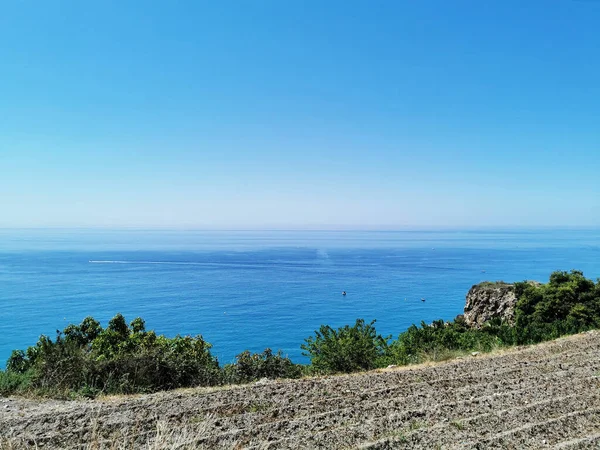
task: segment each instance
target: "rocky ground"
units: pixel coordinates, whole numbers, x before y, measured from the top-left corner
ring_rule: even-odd
[[[439,448],[556,448],[567,449],[600,448],[600,332],[591,332],[531,347],[508,351],[499,354],[471,356],[441,364],[393,369],[346,376],[337,376],[289,381],[267,381],[245,386],[209,390],[195,389],[133,397],[71,402],[0,399],[0,448],[79,448],[83,449],[166,448],[332,449],[349,448],[381,449],[412,448],[434,449]]]

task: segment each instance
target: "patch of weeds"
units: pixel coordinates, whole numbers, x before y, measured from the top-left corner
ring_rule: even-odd
[[[235,405],[231,406],[220,406],[214,409],[214,413],[219,417],[229,417],[247,412],[248,412],[248,409],[241,405]]]
[[[388,439],[392,439],[400,443],[407,443],[408,439],[405,433],[405,431],[396,431],[388,434],[386,436]]]
[[[92,399],[97,397],[101,394],[100,390],[86,385],[81,388],[77,391],[69,391],[69,398],[74,400],[82,398]]]
[[[453,420],[455,421],[450,422],[450,424],[459,430],[464,430],[465,426],[464,423],[461,422],[457,420]]]
[[[0,371],[0,396],[6,396],[16,394],[22,394],[31,389],[31,373],[26,373],[22,374],[20,373]]]
[[[409,426],[409,429],[412,431],[418,430],[425,427],[427,423],[414,420],[413,422],[412,420]]]
[[[396,435],[396,438],[397,442],[405,444],[408,443],[408,440],[405,434],[404,433],[400,433]]]
[[[190,424],[196,424],[204,422],[206,420],[206,416],[202,415],[199,414],[192,417],[189,421]]]
[[[251,413],[255,413],[267,410],[270,406],[270,404],[266,403],[261,403],[257,402],[255,403],[251,403],[249,406],[247,411]]]

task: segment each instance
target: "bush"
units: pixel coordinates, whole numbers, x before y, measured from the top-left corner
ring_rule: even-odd
[[[246,383],[264,378],[276,379],[277,378],[299,378],[302,374],[302,369],[300,365],[295,364],[287,357],[283,356],[281,350],[274,354],[271,349],[267,348],[261,353],[251,353],[247,350],[236,356],[236,362],[225,367],[225,381],[229,383]]]
[[[519,299],[515,310],[517,339],[517,344],[528,344],[556,338],[562,335],[576,333],[600,326],[600,280],[596,283],[584,277],[582,272],[573,270],[571,272],[559,271],[552,273],[548,284],[516,283],[516,292]]]
[[[30,373],[18,373],[7,371],[0,371],[0,396],[5,396],[18,393],[22,394],[26,392],[30,389],[31,377]]]
[[[348,373],[357,371],[373,369],[382,365],[387,352],[389,337],[385,338],[378,334],[374,326],[375,319],[367,325],[363,319],[357,319],[355,325],[351,327],[347,325],[336,330],[326,325],[322,325],[315,335],[307,338],[301,347],[304,351],[303,355],[308,356],[315,372],[320,373],[336,373],[341,372]]]
[[[400,334],[397,339],[391,343],[388,353],[388,361],[394,364],[403,365],[432,360],[446,359],[442,356],[473,351],[488,351],[502,344],[502,340],[499,336],[499,330],[504,331],[509,328],[507,325],[499,324],[480,330],[468,328],[462,319],[457,319],[451,323],[438,320],[429,325],[421,321],[421,327],[413,325],[405,332]]]
[[[211,345],[201,337],[179,336],[172,338],[156,335],[153,331],[147,332],[142,319],[137,318],[128,326],[123,316],[117,313],[105,330],[90,316],[79,325],[69,325],[62,332],[58,332],[55,341],[42,335],[36,345],[28,348],[26,352],[18,351],[13,352],[7,363],[7,374],[29,374],[32,388],[45,392],[82,392],[89,397],[101,393],[125,393],[148,392],[192,386],[206,386],[220,384],[222,376],[217,360],[210,353]]]

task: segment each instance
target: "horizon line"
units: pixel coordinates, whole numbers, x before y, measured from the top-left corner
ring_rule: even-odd
[[[77,225],[69,226],[65,225],[33,226],[22,227],[18,226],[0,226],[0,230],[20,231],[51,230],[75,230],[138,231],[195,231],[218,232],[297,232],[301,231],[328,232],[396,232],[419,231],[443,231],[490,230],[600,230],[600,225],[454,225],[450,226],[438,225],[394,225],[387,225],[362,227],[350,225],[311,225],[287,227],[281,226],[248,226],[232,227],[224,226],[220,227],[212,226],[188,226],[184,225],[174,226],[130,225]]]

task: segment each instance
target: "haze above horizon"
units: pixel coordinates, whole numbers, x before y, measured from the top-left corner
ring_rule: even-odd
[[[0,15],[0,54],[3,60],[0,97],[0,228],[39,227],[288,228],[525,227],[545,226],[600,227],[600,33],[600,1],[554,0],[507,1],[327,1],[284,2],[268,0],[259,2],[230,1],[214,2],[5,2]]]

